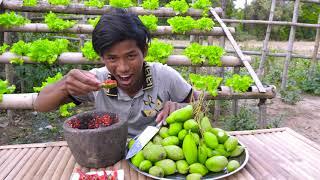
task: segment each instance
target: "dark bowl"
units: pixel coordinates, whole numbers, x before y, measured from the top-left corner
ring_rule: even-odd
[[[64,136],[73,155],[75,159],[78,164],[84,167],[93,168],[103,168],[114,164],[123,158],[125,154],[127,135],[128,137],[128,125],[127,121],[119,119],[117,115],[113,113],[108,112],[96,111],[87,111],[89,112],[84,112],[71,117],[66,120],[63,125],[64,132]],[[87,129],[89,121],[98,116],[102,116],[107,115],[111,116],[112,124],[106,127],[101,127],[93,129]],[[74,120],[77,119],[81,122],[79,128],[74,128],[70,126],[69,122]]]

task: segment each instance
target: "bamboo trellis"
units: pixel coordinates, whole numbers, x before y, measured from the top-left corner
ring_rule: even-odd
[[[240,66],[245,66],[256,83],[256,86],[251,87],[249,91],[245,93],[235,93],[229,88],[222,86],[218,93],[218,96],[214,97],[207,95],[207,99],[263,99],[261,100],[268,99],[275,97],[275,86],[270,86],[266,87],[262,85],[259,79],[253,70],[250,64],[250,58],[245,57],[234,40],[231,34],[235,32],[234,28],[228,28],[221,19],[218,14],[221,13],[221,8],[211,8],[209,16],[216,19],[222,27],[215,27],[212,31],[207,33],[194,30],[187,34],[191,34],[209,36],[224,36],[226,35],[231,42],[237,53],[238,58],[231,56],[222,57],[223,66],[235,67],[235,72],[238,71]],[[10,1],[4,0],[2,3],[2,8],[19,11],[36,12],[47,12],[51,10],[58,12],[80,14],[78,13],[91,14],[102,14],[108,12],[108,6],[104,7],[100,12],[97,8],[92,8],[80,7],[84,5],[74,4],[70,6],[53,6],[44,4],[33,7],[25,7],[15,1]],[[4,108],[25,107],[32,109],[34,100],[36,95],[34,94],[12,94],[10,95],[5,95],[1,104],[0,102],[0,107]],[[44,24],[31,23],[20,27],[10,28],[7,29],[3,28],[0,31],[21,32],[56,32],[51,30]],[[91,63],[82,57],[82,53],[64,53],[58,58],[58,62],[63,64],[66,63]],[[174,15],[166,8],[160,8],[161,12],[157,10],[153,11],[147,11],[136,7],[129,8],[129,11],[138,14],[148,14],[153,13],[158,16],[170,17]],[[91,25],[77,25],[74,27],[61,32],[64,32],[82,34],[87,34],[92,32],[93,28]],[[187,57],[174,55],[168,58],[168,65],[185,65],[190,66],[191,64]],[[169,27],[160,26],[152,35],[158,35],[173,34]],[[2,63],[8,63],[12,57],[16,56],[11,53],[4,53],[0,58]],[[190,9],[187,15],[198,17],[203,12]],[[261,116],[258,123],[265,122],[265,116]],[[34,63],[25,57],[21,57],[28,63]],[[18,98],[16,102],[13,97]],[[263,100],[261,104],[265,104]],[[203,66],[207,66],[205,63]]]

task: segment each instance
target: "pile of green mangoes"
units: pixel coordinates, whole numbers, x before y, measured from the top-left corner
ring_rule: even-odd
[[[238,144],[238,140],[236,137],[228,135],[224,130],[212,127],[209,118],[203,115],[199,123],[193,119],[193,109],[192,105],[188,105],[181,109],[177,110],[170,114],[166,120],[168,127],[162,127],[157,135],[139,152],[134,156],[131,159],[132,164],[141,170],[154,176],[161,177],[178,173],[186,175],[186,179],[190,179],[194,180],[199,179],[211,171],[212,172],[219,172],[227,170],[227,172],[231,172],[240,167],[240,163],[235,160],[228,160],[228,158],[240,156],[244,149],[245,148]],[[133,146],[134,140],[130,140],[128,144],[129,149]]]

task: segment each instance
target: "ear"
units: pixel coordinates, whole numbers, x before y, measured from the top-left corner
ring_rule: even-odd
[[[144,49],[143,54],[144,59],[147,55],[148,51],[148,44]]]

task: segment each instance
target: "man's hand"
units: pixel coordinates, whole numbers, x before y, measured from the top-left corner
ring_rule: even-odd
[[[100,89],[100,86],[101,82],[96,78],[95,74],[91,73],[92,72],[76,69],[72,69],[65,77],[65,81],[66,91],[71,95],[84,95],[92,91],[96,91]]]
[[[184,107],[184,105],[180,103],[169,101],[167,101],[164,105],[162,110],[159,113],[156,118],[156,119],[157,124],[158,122],[163,121],[164,123],[166,122],[162,120],[164,120],[173,112],[180,108]]]

